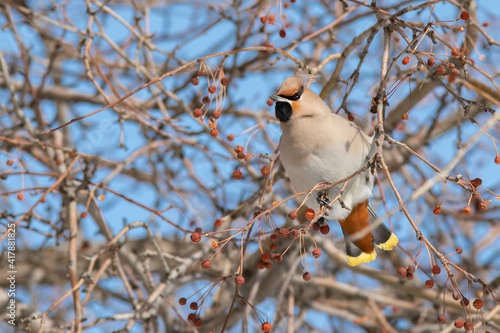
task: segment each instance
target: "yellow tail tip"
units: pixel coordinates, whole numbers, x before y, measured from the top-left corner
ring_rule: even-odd
[[[375,260],[377,256],[377,255],[374,249],[373,252],[369,253],[362,253],[358,256],[357,257],[347,256],[347,259],[350,266],[356,266],[363,263],[367,263]]]
[[[385,251],[390,251],[394,248],[393,247],[397,246],[398,242],[398,238],[397,237],[393,232],[390,237],[385,243],[376,245],[379,248],[384,250]]]

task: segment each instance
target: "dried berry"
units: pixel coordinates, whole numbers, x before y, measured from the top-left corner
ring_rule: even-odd
[[[230,134],[228,135],[227,135],[226,139],[229,141],[233,141],[235,137],[234,134]]]
[[[304,274],[303,272],[303,280],[308,281],[311,279],[311,274],[309,272],[305,272]]]
[[[190,237],[191,241],[195,242],[199,242],[201,239],[201,237],[199,233],[195,232],[193,233],[192,233]]]
[[[245,280],[243,276],[239,275],[235,278],[235,281],[236,285],[240,285],[244,284]]]
[[[456,250],[457,255],[458,254],[462,254],[463,252],[463,248],[461,247],[457,247]]]
[[[317,222],[313,224],[312,227],[314,231],[319,231],[321,227],[320,226]]]
[[[467,321],[465,322],[464,323],[464,327],[466,331],[471,331],[473,330],[473,326],[472,322],[468,321]]]
[[[316,259],[320,257],[321,255],[321,250],[318,248],[317,248],[313,250],[312,253],[313,257]]]
[[[272,268],[272,263],[268,262],[266,263],[265,264],[265,268],[269,270]]]
[[[273,262],[274,261],[277,263],[279,263],[283,261],[283,255],[279,254],[274,254],[273,258]]]
[[[470,14],[466,11],[465,10],[461,12],[460,17],[463,20],[469,20],[470,18]]]
[[[462,320],[459,319],[455,320],[454,325],[454,326],[459,329],[463,327],[464,326],[464,322]]]
[[[441,212],[441,208],[440,206],[436,206],[435,208],[434,206],[433,212],[434,214],[439,215]]]
[[[260,270],[263,270],[265,267],[265,262],[261,261],[260,260],[257,264],[257,268]]]
[[[483,301],[480,299],[475,299],[473,303],[473,307],[477,309],[481,309],[483,306]]]
[[[437,265],[433,265],[431,270],[433,274],[437,275],[440,274],[441,270],[439,266]]]
[[[283,238],[287,238],[289,234],[290,233],[288,229],[284,228],[281,228],[279,232],[280,237]]]
[[[413,280],[414,278],[414,274],[407,274],[406,278],[409,280]]]
[[[214,222],[214,226],[216,227],[220,227],[222,224],[222,219],[218,219]]]
[[[328,234],[330,231],[330,226],[329,228],[328,224],[326,224],[320,227],[320,232],[324,235]]]
[[[270,258],[270,255],[267,253],[263,253],[261,256],[261,260],[264,262],[269,262]]]
[[[192,302],[191,304],[190,302],[190,309],[194,311],[198,309],[198,304],[196,302]]]
[[[234,150],[236,153],[243,152],[244,149],[243,148],[241,145],[238,145],[234,147]]]
[[[405,278],[407,275],[407,269],[404,267],[399,267],[397,270],[397,275],[402,278]]]
[[[238,159],[245,159],[246,157],[245,153],[243,152],[238,152],[237,155]]]
[[[191,83],[193,86],[197,86],[199,83],[199,79],[196,77],[195,77],[191,79]]]
[[[215,93],[216,91],[216,87],[214,86],[209,86],[208,88],[208,92],[211,94]]]
[[[432,280],[426,280],[425,282],[425,286],[429,289],[433,288],[434,284],[434,281]]]
[[[221,79],[221,84],[225,86],[227,86],[229,82],[229,80],[225,77]]]
[[[288,213],[288,218],[291,220],[293,220],[297,218],[297,214],[296,210],[293,210]]]
[[[195,327],[201,327],[203,324],[202,319],[198,317],[198,318],[195,319],[194,324]]]
[[[463,209],[463,213],[466,217],[467,216],[471,215],[472,211],[470,207],[468,206],[466,207],[464,207]]]
[[[447,71],[445,66],[443,65],[439,65],[436,70],[439,75],[443,75],[446,74],[446,70]]]
[[[468,299],[464,297],[464,298],[461,299],[460,303],[463,307],[467,307],[469,305],[469,301]]]
[[[194,323],[194,322],[196,319],[197,318],[195,313],[190,313],[187,318],[187,320]]]
[[[433,66],[435,65],[435,60],[431,58],[429,58],[427,62],[428,66],[432,67]]]
[[[202,114],[202,110],[198,108],[197,108],[193,110],[193,117],[197,118],[201,116]]]
[[[210,134],[212,137],[216,137],[219,133],[218,129],[214,128],[212,130],[211,128]]]
[[[235,170],[232,175],[232,178],[235,180],[241,180],[243,176],[241,171],[239,170]]]
[[[452,294],[452,298],[456,301],[460,299],[460,297],[458,293],[454,292]]]
[[[13,164],[13,160],[12,159],[8,159],[6,162],[7,166],[12,166]]]
[[[294,239],[298,237],[300,233],[299,230],[296,229],[292,229],[290,232],[290,237]]]
[[[352,123],[355,119],[354,116],[351,115],[353,114],[349,114],[347,118],[349,122],[350,120]]]
[[[445,323],[447,322],[447,318],[445,314],[441,314],[440,316],[439,314],[438,320],[439,322],[444,324]]]
[[[415,266],[411,265],[407,267],[407,274],[412,274],[414,273],[416,269]]]
[[[452,56],[456,57],[457,56],[461,53],[460,52],[457,48],[453,48],[451,52]]]
[[[204,259],[201,263],[202,268],[204,269],[208,269],[211,267],[211,263],[210,260],[206,259]]]
[[[208,96],[204,96],[202,99],[202,101],[204,104],[208,104],[210,102],[210,98]]]
[[[179,299],[178,302],[181,306],[185,305],[187,302],[186,298],[183,297]]]
[[[305,212],[305,218],[308,220],[312,220],[314,218],[315,214],[314,210],[310,208],[308,208]]]
[[[264,176],[268,176],[270,174],[270,170],[268,166],[265,166],[261,168],[261,174]]]
[[[410,57],[408,56],[404,57],[402,60],[402,64],[405,65],[409,64],[410,60]]]
[[[221,115],[221,112],[219,110],[215,110],[212,114],[212,117],[215,119],[219,119]]]

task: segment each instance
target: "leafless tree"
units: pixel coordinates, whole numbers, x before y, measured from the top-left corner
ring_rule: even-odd
[[[455,330],[500,332],[500,259],[499,225],[500,159],[498,154],[500,89],[498,85],[500,13],[496,1],[454,0],[223,1],[3,0],[0,4],[0,237],[2,247],[0,280],[1,332],[254,332],[451,332]],[[378,151],[372,164],[378,175],[373,201],[375,209],[399,237],[400,245],[391,252],[381,253],[374,264],[349,267],[339,227],[330,222],[331,233],[314,231],[317,221],[326,211],[304,213],[305,207],[292,188],[279,159],[279,126],[269,96],[285,78],[295,73],[306,74],[307,84],[331,105],[333,111],[357,124],[376,139]],[[318,184],[325,188],[336,184]]]

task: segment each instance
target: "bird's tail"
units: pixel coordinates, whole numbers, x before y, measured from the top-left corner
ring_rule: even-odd
[[[377,255],[374,247],[377,247],[386,251],[392,250],[394,246],[396,246],[398,242],[397,236],[388,229],[375,214],[371,207],[367,205],[368,210],[369,224],[363,230],[359,230],[355,233],[348,233],[347,228],[342,227],[346,245],[346,252],[348,261],[351,266],[355,266],[362,263],[367,263],[375,260]],[[362,250],[356,243],[360,245],[358,240],[366,237],[369,231],[370,232],[373,246],[366,248],[366,246],[360,246],[364,249]]]

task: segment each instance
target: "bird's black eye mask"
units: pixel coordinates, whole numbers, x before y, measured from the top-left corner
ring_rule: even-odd
[[[295,101],[300,99],[303,93],[304,89],[303,85],[299,90],[298,92],[291,96],[286,96],[281,94],[277,96],[279,96],[285,98],[292,101]]]

